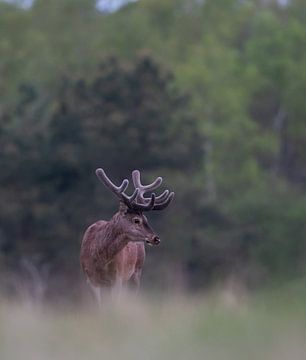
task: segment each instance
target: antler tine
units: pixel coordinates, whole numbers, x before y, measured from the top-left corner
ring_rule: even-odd
[[[155,204],[161,203],[162,202],[167,199],[167,198],[169,194],[169,190],[165,190],[164,192],[155,198]]]
[[[120,186],[116,186],[107,176],[105,172],[101,167],[96,170],[96,174],[100,181],[108,188],[122,201],[131,209],[138,211],[161,210],[168,206],[173,198],[174,194],[172,191],[169,195],[169,190],[165,190],[163,193],[157,196],[153,192],[149,198],[145,198],[144,194],[149,191],[155,189],[161,185],[162,181],[161,177],[156,178],[151,184],[145,185],[141,185],[140,174],[139,170],[134,170],[132,174],[133,182],[135,190],[131,196],[128,196],[125,192],[130,182],[126,179],[123,180]]]
[[[134,186],[135,188],[139,188],[143,193],[148,191],[157,189],[161,184],[162,183],[162,179],[161,177],[157,177],[151,184],[146,185],[142,185],[140,178],[140,174],[139,170],[134,170],[132,173],[132,177]]]
[[[96,170],[96,174],[100,181],[108,188],[121,200],[129,207],[133,207],[133,203],[138,196],[140,191],[137,187],[131,196],[129,196],[124,193],[127,188],[130,182],[126,179],[123,180],[120,186],[116,186],[107,176],[105,172],[101,167]]]
[[[139,189],[137,188],[136,188],[133,194],[130,196],[129,197],[125,194],[122,194],[126,196],[127,200],[131,203],[136,199],[139,193]]]
[[[132,173],[132,176],[134,187],[139,189],[139,193],[133,206],[141,207],[142,211],[147,210],[161,210],[165,208],[169,205],[172,200],[174,196],[174,192],[169,193],[169,190],[165,190],[163,193],[156,197],[154,196],[154,202],[152,207],[152,198],[147,198],[143,195],[149,191],[157,188],[161,185],[162,181],[161,177],[156,178],[151,184],[145,185],[141,184],[140,171],[135,169]]]
[[[172,200],[174,196],[174,192],[171,192],[168,197],[165,201],[161,203],[157,203],[153,206],[152,210],[162,210],[168,206]]]
[[[159,204],[164,202],[168,197],[169,193],[169,190],[165,190],[163,193],[158,196],[155,197],[155,204]],[[143,203],[149,203],[151,199],[149,198],[145,198],[143,195],[141,199]]]
[[[129,184],[129,181],[126,179],[123,180],[120,186],[118,186],[114,185],[110,179],[107,176],[105,172],[102,168],[98,168],[96,171],[96,174],[100,181],[113,192],[117,194],[121,194],[122,193],[126,190]]]
[[[139,189],[139,193],[136,199],[136,201],[137,205],[141,204],[142,205],[149,206],[150,203],[151,205],[152,198],[145,198],[144,195],[147,191],[153,190],[159,187],[162,182],[162,178],[160,177],[156,178],[152,183],[147,185],[143,185],[141,182],[140,175],[140,171],[135,169],[132,173],[132,178],[134,186],[134,187]],[[155,201],[156,203],[156,199],[159,204],[161,196],[155,197],[154,195]],[[154,207],[154,203],[153,205],[152,209]]]
[[[133,202],[138,195],[139,191],[139,190],[136,189],[132,195],[130,197],[125,194],[124,193],[127,188],[130,182],[126,179],[123,180],[120,186],[116,186],[107,176],[105,172],[101,167],[96,170],[96,174],[99,180],[116,195],[119,199],[124,201],[128,206],[132,200]]]
[[[138,203],[137,201],[132,204],[133,209],[135,210],[144,211],[148,211],[154,209],[155,203],[155,195],[153,192],[150,199],[146,199],[150,201],[146,203]]]

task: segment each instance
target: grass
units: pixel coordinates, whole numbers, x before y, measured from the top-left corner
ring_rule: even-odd
[[[251,297],[241,297],[229,292],[222,292],[205,296],[175,296],[164,298],[146,298],[124,297],[118,305],[107,301],[102,309],[87,305],[79,306],[43,306],[37,307],[19,303],[10,303],[2,301],[0,305],[0,360],[49,360],[54,359],[77,360],[102,359],[149,360],[153,359],[182,360],[204,359],[215,360],[256,360],[303,360],[306,356],[306,302],[303,294],[292,291],[282,291]]]

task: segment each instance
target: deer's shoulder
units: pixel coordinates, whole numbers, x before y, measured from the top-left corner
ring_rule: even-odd
[[[104,229],[107,223],[107,221],[101,220],[98,221],[88,227],[84,233],[83,242],[89,242],[94,239],[97,233],[98,232]]]

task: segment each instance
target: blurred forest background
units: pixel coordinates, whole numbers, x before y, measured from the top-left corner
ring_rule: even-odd
[[[148,249],[143,286],[149,289],[203,289],[234,276],[249,287],[304,277],[306,268],[306,4],[303,0],[282,1],[246,0],[142,0],[125,4],[116,11],[92,0],[37,0],[31,3],[24,1],[0,2],[0,278],[2,291],[13,293],[22,285],[41,284],[41,291],[59,294],[76,293],[81,280],[78,257],[81,238],[86,227],[98,219],[109,219],[118,207],[117,201],[94,176],[94,169],[102,166],[116,183],[129,176],[135,167],[142,170],[145,181],[151,181],[158,175],[164,176],[164,186],[176,192],[175,200],[167,210],[149,215],[152,224],[163,240],[160,246]]]

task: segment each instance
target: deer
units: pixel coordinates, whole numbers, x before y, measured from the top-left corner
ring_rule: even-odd
[[[137,291],[140,285],[141,277],[145,259],[145,244],[155,246],[160,243],[160,238],[153,230],[144,214],[146,212],[165,209],[171,202],[175,193],[165,189],[158,197],[153,191],[158,188],[163,181],[162,177],[158,177],[150,184],[142,185],[140,171],[135,169],[132,173],[132,178],[134,189],[132,195],[128,195],[126,191],[129,185],[129,180],[124,179],[120,186],[116,186],[107,176],[105,172],[102,168],[97,168],[96,173],[98,178],[119,200],[119,209],[109,221],[99,220],[88,227],[84,234],[81,244],[80,257],[80,261],[81,267],[100,305],[104,289],[118,289],[114,293],[120,294],[122,289],[132,285]],[[149,192],[151,193],[148,197],[144,196]]]

